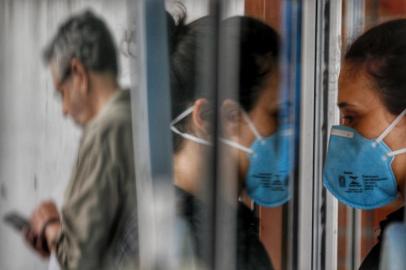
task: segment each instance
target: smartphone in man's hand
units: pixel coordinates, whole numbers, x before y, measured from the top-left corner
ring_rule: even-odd
[[[27,228],[27,230],[30,226],[30,224],[28,220],[20,214],[16,212],[13,212],[15,211],[7,213],[4,217],[4,222],[19,232],[22,232],[24,228]]]
[[[31,229],[30,221],[22,215],[14,211],[6,214],[3,219],[5,223],[12,227],[17,231],[23,234],[25,239],[29,245],[43,257],[49,257],[50,253],[47,243],[45,238],[35,234]]]

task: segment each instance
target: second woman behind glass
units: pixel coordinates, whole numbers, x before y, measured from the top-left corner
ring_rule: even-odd
[[[379,269],[382,239],[387,226],[395,222],[401,222],[404,218],[404,203],[406,180],[406,118],[406,82],[405,78],[406,62],[406,43],[404,38],[406,34],[406,19],[400,19],[381,24],[370,29],[357,38],[346,53],[340,73],[338,97],[338,104],[341,116],[340,125],[332,127],[329,146],[324,169],[324,185],[339,201],[351,207],[367,210],[378,209],[388,205],[397,206],[401,203],[403,207],[389,214],[387,218],[380,223],[381,231],[377,242],[359,268],[364,270]]]
[[[202,51],[204,39],[213,37],[210,32],[210,18],[205,17],[188,24],[184,24],[185,18],[181,18],[176,25],[172,19],[169,20],[171,47],[170,53],[171,73],[172,108],[174,139],[174,174],[179,202],[179,213],[187,222],[190,226],[196,255],[198,259],[202,259],[202,222],[198,215],[203,212],[206,204],[198,199],[199,189],[207,176],[204,176],[207,149],[210,143],[210,126],[208,114],[212,111],[209,96],[203,87],[199,87],[198,82],[199,70],[198,65],[202,65],[204,61],[198,53]],[[258,20],[246,17],[235,17],[226,20],[223,25],[240,25],[239,38],[234,41],[239,48],[240,58],[238,100],[228,99],[223,100],[221,109],[224,120],[227,140],[238,147],[237,151],[233,151],[235,160],[238,165],[238,185],[239,193],[244,190],[245,181],[249,166],[249,157],[244,149],[249,149],[259,134],[264,137],[273,134],[277,130],[278,110],[278,83],[279,79],[277,65],[279,53],[279,39],[277,33],[270,27]],[[237,213],[237,248],[237,269],[272,269],[272,263],[263,245],[259,239],[258,227],[258,220],[252,211],[242,203],[239,203]]]

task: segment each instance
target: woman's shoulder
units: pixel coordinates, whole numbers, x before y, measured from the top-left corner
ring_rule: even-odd
[[[388,225],[394,222],[402,222],[404,219],[404,207],[402,207],[398,209],[389,214],[385,219],[380,222],[380,235],[378,236],[378,240],[381,241],[382,239],[383,234]]]
[[[384,232],[388,226],[392,223],[397,222],[402,222],[404,219],[404,207],[401,208],[389,214],[385,219],[380,222],[380,233],[378,237],[378,243],[370,250],[368,254],[363,261],[359,269],[360,270],[370,270],[379,269],[379,265],[381,256],[381,249],[382,237],[384,234]]]

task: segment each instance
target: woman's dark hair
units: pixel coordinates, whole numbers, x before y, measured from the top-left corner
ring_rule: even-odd
[[[225,31],[232,34],[228,38],[234,41],[239,47],[239,84],[238,95],[239,103],[246,112],[251,111],[255,106],[262,91],[272,72],[275,71],[279,58],[279,36],[275,30],[271,27],[259,20],[254,18],[243,16],[237,16],[226,19],[223,23],[223,28],[239,28],[238,35],[232,35],[233,31]]]
[[[245,111],[250,112],[255,105],[271,73],[277,65],[279,54],[279,37],[275,30],[261,21],[249,17],[237,16],[226,19],[221,24],[221,28],[238,27],[237,35],[233,34],[227,35],[228,32],[233,33],[233,31],[225,31],[226,35],[224,38],[230,39],[237,44],[239,53],[239,87],[238,92],[239,98],[239,103]],[[206,40],[214,37],[211,30],[212,18],[207,16],[199,19],[189,24],[185,24],[185,16],[181,16],[177,23],[172,19],[168,17],[170,43],[170,69],[171,85],[172,107],[172,118],[174,118],[191,106],[196,99],[209,97],[204,88],[198,85],[200,81],[198,80],[201,71],[200,67],[206,59],[203,59],[201,53]],[[178,150],[182,140],[179,136],[174,136],[174,144],[175,152]],[[185,124],[179,123],[177,128],[185,130]]]
[[[364,65],[366,72],[373,80],[386,108],[394,115],[400,114],[406,107],[406,19],[398,19],[381,24],[370,29],[360,36],[350,47],[345,56],[345,60],[352,64],[359,64]]]

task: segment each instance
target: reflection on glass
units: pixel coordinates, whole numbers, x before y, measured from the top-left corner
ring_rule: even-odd
[[[263,135],[267,136],[271,147],[267,147],[269,152],[273,153],[274,158],[267,160],[268,165],[273,171],[279,173],[271,175],[272,177],[283,176],[282,179],[274,178],[274,187],[268,186],[268,189],[280,190],[272,194],[278,194],[280,198],[284,197],[285,200],[292,198],[292,194],[294,181],[292,172],[294,168],[293,128],[292,109],[292,92],[293,81],[286,82],[287,70],[294,68],[285,62],[285,70],[279,65],[276,73],[270,76],[278,76],[278,86],[274,88],[273,97],[270,102],[269,105],[278,116],[275,115],[274,131]],[[288,267],[288,260],[293,260],[287,256],[289,247],[288,240],[295,232],[297,227],[292,231],[288,230],[290,221],[289,218],[290,207],[267,207],[265,203],[256,207],[260,220],[260,237],[272,258],[275,269],[284,269]],[[290,4],[280,0],[254,0],[250,1],[245,1],[245,13],[249,16],[255,17],[269,25],[274,29],[282,36],[288,37],[287,29],[287,24],[293,25],[292,20],[282,20],[287,17],[283,10]],[[286,61],[284,51],[288,47],[299,43],[296,39],[288,41],[287,39],[281,41],[279,56],[279,63]],[[284,206],[288,206],[281,201],[277,205]]]
[[[238,47],[239,53],[238,88],[236,97],[224,97],[221,101],[220,115],[222,126],[219,142],[228,149],[229,157],[237,166],[238,173],[236,179],[239,196],[247,192],[255,203],[273,207],[279,206],[288,201],[289,197],[288,176],[291,169],[289,145],[292,134],[290,127],[281,116],[279,93],[279,37],[275,30],[256,19],[245,17],[233,17],[224,20],[221,25],[224,29],[235,28],[240,31],[225,31],[225,39],[232,40],[231,44]],[[194,242],[194,254],[201,263],[205,265],[201,252],[202,236],[199,214],[206,211],[204,202],[199,197],[199,190],[208,176],[205,172],[207,165],[206,156],[211,147],[213,138],[211,132],[210,116],[213,112],[213,104],[208,91],[198,85],[199,66],[205,62],[199,54],[204,40],[213,37],[209,30],[210,17],[204,17],[185,25],[182,17],[176,22],[170,17],[171,58],[172,118],[171,129],[174,134],[174,175],[179,201],[179,216],[190,226],[191,238]],[[259,239],[259,224],[254,212],[241,201],[237,209],[236,256],[238,269],[271,269],[271,261]]]

